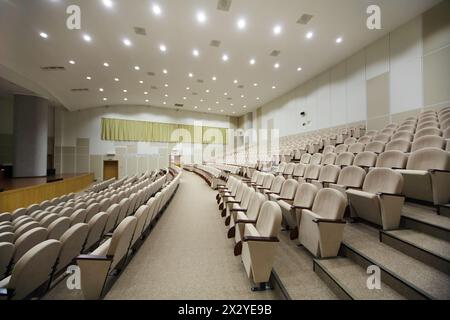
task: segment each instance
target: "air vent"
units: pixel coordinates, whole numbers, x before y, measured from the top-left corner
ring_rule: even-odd
[[[43,70],[46,71],[65,71],[65,67],[61,66],[45,66],[40,68]]]
[[[87,88],[74,88],[70,90],[73,92],[85,92],[90,90]]]
[[[137,35],[139,35],[146,36],[147,34],[146,29],[141,27],[134,27],[134,30]]]
[[[218,1],[217,10],[219,10],[228,12],[229,11],[231,6],[232,0],[220,0]]]
[[[200,79],[198,79],[197,82],[200,83],[204,83],[204,80]]]
[[[313,17],[313,15],[308,14],[304,14],[298,19],[297,23],[300,24],[304,25],[308,24]]]
[[[220,47],[221,43],[221,41],[217,40],[213,40],[210,42],[210,46],[215,47]]]
[[[153,72],[147,72],[147,75],[151,76],[155,76],[155,73]]]
[[[153,86],[151,86],[151,89],[157,90],[158,88],[159,87]]]
[[[270,56],[275,57],[279,56],[280,53],[282,53],[278,50],[273,50],[270,54]]]
[[[177,103],[173,105],[176,107],[179,107],[180,108],[184,106],[185,105]]]
[[[239,85],[238,88],[243,89],[244,87],[244,85]]]

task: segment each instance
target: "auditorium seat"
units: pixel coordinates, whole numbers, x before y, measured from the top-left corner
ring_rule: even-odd
[[[310,165],[306,167],[305,173],[303,177],[298,178],[298,182],[300,183],[309,182],[313,180],[317,180],[320,174],[320,173],[322,166],[318,165]]]
[[[285,178],[281,176],[277,176],[274,180],[270,189],[268,190],[264,190],[262,191],[265,196],[266,194],[267,200],[268,198],[268,194],[279,194],[281,191],[282,186],[286,179]]]
[[[442,132],[440,129],[434,128],[426,128],[416,132],[414,136],[414,140],[416,140],[422,137],[427,136],[442,136]]]
[[[376,163],[376,167],[388,168],[395,169],[405,169],[407,164],[408,158],[408,156],[404,153],[400,151],[392,150],[390,151],[386,151],[382,153],[379,155]]]
[[[36,228],[40,228],[41,227],[39,223],[35,221],[31,221],[24,224],[19,227],[14,231],[15,235],[15,242],[21,236],[27,232]]]
[[[61,248],[57,260],[57,264],[55,268],[55,272],[58,273],[63,270],[81,253],[85,243],[88,234],[89,228],[87,224],[83,223],[79,223],[72,226],[63,234],[59,240],[61,243]]]
[[[0,226],[0,233],[5,232],[14,232],[14,226],[10,224],[6,225],[7,224]]]
[[[253,193],[250,199],[250,201],[247,209],[232,209],[232,218],[230,224],[230,228],[228,234],[228,238],[235,238],[235,243],[238,244],[239,243],[235,252],[235,256],[241,253],[242,245],[241,241],[244,233],[245,224],[256,224],[260,211],[262,204],[266,201],[264,196],[260,193]]]
[[[358,139],[358,143],[361,143],[366,145],[372,141],[372,137],[366,136],[364,136]]]
[[[34,291],[47,282],[50,278],[62,244],[56,240],[47,240],[38,244],[25,253],[15,265],[10,276],[0,281],[0,299],[12,299],[17,300],[24,299],[31,295]]]
[[[300,161],[300,163],[305,164],[309,164],[312,156],[310,155],[312,154],[306,153],[302,155]]]
[[[445,139],[439,136],[432,136],[428,135],[417,139],[413,141],[411,148],[411,152],[413,152],[426,148],[432,148],[445,149],[445,143],[446,143]]]
[[[70,218],[74,212],[75,210],[75,209],[71,207],[67,207],[63,209],[59,212],[59,216],[68,217]]]
[[[34,203],[27,207],[27,214],[29,215],[35,211],[40,210],[40,206],[38,204]]]
[[[294,179],[298,180],[299,178],[304,176],[306,168],[306,165],[299,163],[300,164],[296,164],[292,177]]]
[[[99,212],[100,212],[100,205],[97,203],[91,203],[86,209],[86,222],[89,222],[92,217]]]
[[[105,228],[105,233],[107,233],[111,232],[116,225],[117,220],[120,208],[118,204],[112,204],[106,211],[107,215],[108,213],[108,219]]]
[[[404,176],[404,188],[403,193],[408,198],[416,199],[433,203],[435,205],[446,204],[450,202],[450,154],[446,151],[436,148],[425,148],[411,153],[405,170],[397,170]]]
[[[374,141],[368,144],[367,144],[364,151],[367,151],[372,152],[378,154],[383,152],[385,148],[385,143],[383,142],[378,141]]]
[[[129,198],[125,198],[121,200],[118,205],[120,206],[119,213],[117,219],[117,223],[120,223],[127,215],[128,210],[130,205],[130,201]],[[87,220],[86,218],[86,222],[89,222],[88,218]]]
[[[30,249],[36,245],[46,240],[48,233],[47,229],[41,227],[37,227],[26,232],[14,241],[15,247],[15,251],[12,260],[12,264],[14,264]]]
[[[345,194],[346,190],[351,189],[361,189],[366,175],[366,171],[360,167],[354,166],[347,166],[340,171],[339,177],[336,184],[330,184],[329,187],[337,190],[344,194]]]
[[[352,165],[354,160],[354,156],[353,153],[348,152],[344,152],[344,153],[339,154],[336,160],[335,164],[341,167],[341,168],[343,167]]]
[[[373,152],[367,151],[366,151],[356,155],[354,159],[353,165],[360,167],[361,167],[367,171],[368,169],[375,166],[377,159],[377,154]]]
[[[391,142],[395,141],[396,140],[405,140],[411,142],[413,141],[414,135],[407,131],[402,131],[395,133],[391,138]]]
[[[8,232],[8,231],[6,232],[0,232],[0,242],[6,242],[13,243],[14,241],[14,233],[12,232]]]
[[[75,225],[79,223],[84,223],[86,219],[86,209],[78,209],[70,216],[71,224],[71,226]]]
[[[92,217],[88,223],[88,233],[86,237],[86,242],[85,242],[83,251],[85,252],[90,250],[93,246],[99,243],[103,236],[107,220],[108,220],[108,214],[104,212],[100,212]]]
[[[142,236],[145,229],[146,222],[150,211],[150,207],[146,205],[141,205],[133,216],[136,217],[137,221],[136,220],[136,225],[131,242],[130,247],[133,248],[141,237]]]
[[[67,230],[70,228],[70,224],[71,222],[70,218],[66,217],[60,217],[54,221],[49,225],[47,229],[48,231],[48,239],[52,239],[59,240],[62,235]]]
[[[264,180],[262,186],[258,186],[254,189],[257,191],[266,190],[270,190],[271,187],[274,179],[275,179],[275,176],[271,174],[266,174],[264,178]],[[298,165],[295,165],[293,174],[295,174],[295,168],[300,164],[296,164]]]
[[[323,155],[320,153],[316,153],[314,154],[313,154],[310,160],[310,164],[316,165],[320,165],[321,164]]]
[[[0,216],[0,222],[8,221],[12,221],[12,215],[8,212],[4,212],[6,213],[1,213]]]
[[[340,191],[328,188],[319,190],[316,196],[311,210],[306,209],[302,210],[301,218],[299,226],[299,242],[316,257],[323,258],[336,257],[342,241],[345,224],[343,218],[347,204],[347,201]]]
[[[288,163],[285,167],[285,168],[282,174],[287,179],[292,177],[293,172],[295,168],[295,164],[293,163]],[[262,173],[260,173],[257,178],[256,183],[255,181],[254,186],[261,186],[264,180],[264,174]]]
[[[388,143],[390,140],[390,135],[384,134],[379,134],[375,136],[374,137],[372,141],[375,142],[380,142],[384,144]]]
[[[269,200],[276,201],[284,200],[287,201],[292,201],[295,195],[296,190],[298,186],[298,182],[296,180],[292,179],[288,179],[286,180],[285,180],[282,186],[281,190],[279,194],[272,194],[268,193],[269,197]]]
[[[248,187],[245,187],[243,193],[242,198],[240,201],[236,201],[228,204],[226,210],[227,210],[226,214],[226,218],[225,225],[230,226],[230,227],[234,225],[234,222],[236,217],[236,213],[239,211],[243,211],[245,212],[248,208],[253,195],[255,192],[252,188]]]
[[[342,145],[338,145],[335,149],[335,153],[339,155],[345,152],[347,152],[348,148],[348,145],[340,144]]]
[[[405,125],[403,125],[398,128],[396,132],[398,133],[399,132],[407,132],[411,134],[414,134],[416,130],[416,129],[415,125],[407,124]]]
[[[352,137],[348,137],[350,138],[345,139],[344,144],[349,146],[357,142],[357,139]]]
[[[375,168],[366,175],[362,190],[346,190],[349,201],[352,216],[361,218],[368,221],[381,226],[385,230],[390,230],[397,229],[400,223],[401,213],[404,201],[404,196],[402,196],[403,178],[401,174],[391,169],[385,168]]]
[[[357,154],[363,152],[365,148],[365,145],[362,143],[361,143],[357,142],[359,143],[355,143],[349,146],[348,151],[349,152],[355,154]]]
[[[322,155],[326,155],[330,153],[334,153],[335,151],[335,147],[331,145],[326,145],[328,146],[325,146],[322,153],[324,154]]]
[[[267,201],[262,205],[256,225],[248,224],[245,225],[244,236],[242,240],[242,259],[247,275],[255,284],[260,285],[268,282],[272,270],[272,266],[274,261],[279,240],[278,235],[280,231],[282,218],[281,210],[278,204],[271,201]]]
[[[11,261],[14,251],[15,247],[14,246],[11,242],[5,242],[0,239],[0,280],[3,279],[6,274],[7,271]],[[1,238],[1,233],[0,236]]]
[[[399,151],[405,153],[409,153],[411,149],[411,142],[410,142],[406,140],[401,139],[393,141],[392,141],[387,144],[385,148],[385,151]]]
[[[18,218],[27,214],[27,209],[25,208],[19,208],[15,210],[12,213],[12,219],[13,221]]]
[[[106,278],[111,271],[120,266],[119,263],[126,258],[137,222],[137,217],[129,216],[124,219],[114,231],[112,237],[102,244],[89,255],[78,255],[77,262],[81,270],[81,286],[84,297],[89,300],[98,299],[101,297]]]

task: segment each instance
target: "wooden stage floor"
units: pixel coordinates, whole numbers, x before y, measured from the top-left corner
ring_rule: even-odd
[[[75,177],[86,175],[86,172],[81,174],[69,174],[57,175],[49,177],[24,178],[18,178],[6,179],[0,182],[0,189],[3,189],[3,191],[7,191],[19,189],[48,183],[49,182],[53,182]]]

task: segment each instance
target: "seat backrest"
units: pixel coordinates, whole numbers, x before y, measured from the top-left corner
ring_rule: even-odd
[[[384,151],[385,147],[385,143],[383,142],[378,141],[374,141],[366,145],[365,150],[366,151],[368,151],[376,153],[381,153]]]
[[[92,217],[99,212],[100,212],[100,205],[98,203],[94,203],[90,205],[89,205],[86,210],[86,222],[89,222]]]
[[[296,180],[292,179],[287,179],[283,184],[280,194],[281,197],[286,198],[293,199],[298,185],[298,183]]]
[[[59,210],[59,215],[61,216],[70,217],[75,210],[74,208],[70,207],[65,207],[67,208],[63,208],[60,212]]]
[[[310,164],[312,165],[307,166],[304,176],[305,179],[317,180],[320,174],[321,168],[323,168],[319,165],[314,165]]]
[[[389,136],[390,138],[395,132],[396,127],[394,128],[389,128],[387,127],[381,131],[380,134]]]
[[[267,201],[262,205],[258,219],[255,227],[261,237],[277,237],[280,231],[281,227],[282,214],[280,206],[275,202],[271,201]]]
[[[87,237],[86,239],[85,248],[88,249],[96,243],[101,240],[102,236],[103,236],[106,223],[108,219],[108,214],[104,212],[101,212],[94,215],[88,223],[88,228],[89,228]]]
[[[395,140],[388,143],[385,148],[385,151],[398,151],[406,153],[410,152],[411,146],[411,142],[401,139],[397,139],[399,140]]]
[[[380,167],[396,169],[405,169],[408,160],[408,156],[404,153],[400,151],[394,150],[390,151],[386,151],[379,155],[376,163],[376,167]]]
[[[10,263],[13,255],[14,251],[15,248],[13,244],[8,242],[3,242],[0,238],[0,279],[2,279],[4,274],[5,274]]]
[[[137,218],[133,216],[128,216],[121,222],[115,230],[112,236],[110,244],[107,251],[107,256],[112,256],[113,260],[111,268],[114,268],[121,259],[126,256],[131,243],[131,239],[132,239],[137,222]]]
[[[372,137],[366,136],[364,136],[358,139],[358,141],[359,143],[366,144],[370,143],[372,141]]]
[[[274,180],[272,186],[270,190],[272,192],[278,193],[282,191],[281,190],[283,184],[286,179],[285,178],[281,176],[276,176]]]
[[[326,165],[335,164],[335,163],[337,156],[335,153],[328,153],[324,155],[322,159],[322,165]]]
[[[402,132],[400,131],[408,132],[412,134],[414,134],[416,130],[416,129],[415,125],[409,124],[404,124],[406,125],[401,125],[397,130],[397,132]]]
[[[441,122],[441,126],[440,124],[442,130],[445,130],[450,127],[450,118],[448,119],[447,119]]]
[[[316,153],[311,157],[310,162],[310,164],[314,164],[318,165],[321,164],[323,156],[321,153]]]
[[[403,176],[398,172],[388,168],[374,168],[367,174],[363,186],[363,191],[373,193],[378,193],[380,192],[394,194],[401,194],[403,189]]]
[[[7,212],[5,212],[0,214],[0,222],[8,221],[12,221],[12,217],[11,213]]]
[[[130,202],[129,198],[123,198],[119,203],[119,213],[117,219],[117,223],[120,223],[126,216],[129,208]]]
[[[414,140],[416,140],[422,137],[427,136],[442,136],[442,132],[440,129],[436,128],[424,128],[426,129],[422,129],[416,132],[414,136]]]
[[[354,155],[352,153],[348,152],[344,152],[344,153],[339,154],[336,160],[335,164],[341,166],[347,166],[352,165],[354,159]]]
[[[366,171],[360,167],[354,166],[350,166],[343,168],[340,173],[339,176],[337,183],[339,185],[350,187],[358,188],[362,187],[366,175]]]
[[[101,200],[99,204],[100,206],[100,211],[107,211],[107,209],[111,206],[110,201],[111,200],[104,198],[106,199]]]
[[[347,145],[351,145],[357,142],[357,139],[353,138],[354,137],[350,137],[346,139],[345,138],[344,144]]]
[[[272,184],[275,177],[271,174],[267,174],[266,176],[265,174],[264,181],[262,187],[265,188],[270,188]]]
[[[446,143],[445,139],[439,136],[424,136],[422,137],[417,139],[412,143],[411,152],[413,152],[426,148],[434,148],[445,149],[445,143]]]
[[[307,153],[306,153],[302,155],[300,161],[300,163],[307,164],[309,164],[311,160],[311,154]]]
[[[319,182],[323,182],[334,183],[337,181],[339,174],[341,170],[339,166],[333,165],[326,165],[321,168],[320,174],[318,180]]]
[[[71,261],[81,253],[87,237],[89,229],[88,224],[83,223],[79,223],[74,225],[70,228],[62,235],[60,239],[61,244],[61,249],[58,258],[58,263],[56,271],[57,272],[61,270],[67,266]]]
[[[256,182],[256,186],[257,184],[258,186],[262,185],[266,174],[264,173],[260,173],[257,178]],[[285,175],[287,170],[288,170],[288,166],[286,166],[285,173]],[[294,171],[293,170],[293,167],[292,170],[289,169],[289,171]],[[289,172],[288,174],[290,174]]]
[[[106,225],[105,232],[109,232],[115,227],[117,220],[120,208],[118,204],[113,204],[108,208],[106,212],[108,215],[108,220]]]
[[[15,210],[11,213],[12,216],[12,220],[14,220],[18,218],[27,214],[27,209],[25,208],[19,208]]]
[[[339,155],[345,152],[347,152],[348,148],[348,145],[342,144],[340,145],[338,145],[335,149],[335,153]]]
[[[283,172],[283,174],[287,175],[291,175],[293,173],[295,166],[295,164],[293,163],[288,163],[285,168]],[[262,176],[263,180],[264,178],[264,174],[260,174],[260,178]],[[258,180],[256,183],[258,184]]]
[[[349,146],[348,151],[349,152],[355,154],[357,154],[363,152],[365,148],[365,145],[362,143],[358,143],[360,142],[353,144]]]
[[[443,133],[443,138],[448,140],[449,138],[450,140],[450,127],[448,128],[446,128]]]
[[[411,170],[428,170],[432,169],[441,170],[450,170],[450,156],[449,152],[436,148],[425,148],[411,153],[409,157],[406,169]]]
[[[150,207],[146,205],[141,205],[136,212],[134,216],[135,217],[137,218],[136,226],[134,231],[133,233],[133,237],[130,245],[134,245],[136,242],[141,236],[144,230],[145,224],[147,220],[149,212],[150,212]]]
[[[59,240],[62,235],[65,231],[69,229],[71,221],[70,218],[66,217],[60,217],[51,223],[48,228],[48,239],[52,239]]]
[[[250,200],[248,208],[246,213],[247,217],[251,220],[257,220],[262,204],[266,201],[264,196],[260,193],[253,193]]]
[[[39,223],[35,221],[31,221],[22,225],[17,229],[15,231],[15,239],[17,239],[22,235],[28,231],[33,229],[41,227]]]
[[[343,218],[347,204],[347,200],[345,196],[340,192],[334,189],[328,188],[323,189],[319,190],[315,198],[313,206],[311,211],[323,218],[326,219],[338,220]]]
[[[306,208],[310,208],[313,206],[314,200],[318,191],[318,189],[315,185],[308,183],[303,183],[298,186],[294,199],[293,204],[294,206],[298,206]]]
[[[439,124],[435,119],[434,121],[430,121],[422,122],[422,123],[417,125],[416,131],[420,131],[421,129],[430,128],[439,128]]]
[[[61,247],[61,243],[56,240],[46,240],[36,245],[23,255],[13,268],[10,280],[7,287],[10,289],[14,290],[14,294],[13,299],[17,299],[17,300],[25,298],[40,286],[48,280],[51,274]]]
[[[86,209],[77,209],[70,217],[71,222],[71,226],[72,226],[79,223],[84,223],[86,218],[86,213],[87,213]]]
[[[45,228],[49,228],[47,227],[54,221],[60,217],[56,214],[49,214],[44,217],[44,218],[39,221],[40,225]]]
[[[330,153],[334,153],[335,147],[331,145],[328,145],[324,147],[323,151],[323,155],[329,154]]]
[[[14,241],[14,233],[12,232],[6,231],[8,232],[0,232],[0,242],[4,242],[13,243]]]
[[[39,243],[44,242],[47,238],[48,233],[46,228],[39,227],[30,230],[21,235],[18,239],[15,240],[15,245],[16,249],[13,256],[13,264],[17,261],[30,249]]]
[[[412,142],[413,138],[414,138],[413,134],[412,134],[408,131],[399,131],[392,136],[391,141],[391,142],[397,140],[406,140]]]
[[[304,164],[300,163],[296,165],[293,172],[293,175],[297,177],[302,177],[304,174],[306,169],[306,165]]]
[[[240,203],[240,207],[246,209],[247,209],[248,206],[251,198],[251,196],[255,191],[254,189],[248,186],[245,186],[245,187],[241,202]]]
[[[374,137],[372,141],[375,142],[381,142],[385,144],[390,141],[391,136],[386,134],[379,134]]]
[[[353,165],[363,167],[374,167],[376,163],[377,159],[377,154],[373,152],[367,151],[355,155],[357,156],[354,159]]]

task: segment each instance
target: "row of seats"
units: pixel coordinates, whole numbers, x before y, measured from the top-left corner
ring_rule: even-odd
[[[160,189],[166,180],[166,176],[162,176],[154,182],[148,179],[136,184],[132,182],[115,190],[104,191],[100,196],[97,192],[97,198],[91,198],[95,193],[90,192],[88,197],[83,197],[67,203],[58,214],[48,211],[35,211],[30,214],[25,214],[18,217],[11,217],[11,221],[4,221],[1,226],[8,229],[13,236],[8,239],[4,237],[0,244],[1,256],[1,266],[2,274],[7,277],[0,282],[0,287],[7,288],[7,297],[17,299],[25,298],[37,288],[34,284],[38,281],[40,285],[52,276],[64,271],[67,265],[81,252],[88,252],[99,243],[125,219],[136,211],[137,207]],[[37,274],[32,280],[23,282],[29,266],[39,269],[33,261],[35,254],[41,255],[40,251],[48,253],[46,249],[33,250],[43,243],[49,244],[43,247],[53,248],[51,252],[58,251],[55,262],[51,264],[52,273],[47,273],[48,263],[43,266],[42,272]],[[18,237],[15,232],[24,228],[29,229]],[[89,204],[89,200],[100,200],[102,201]],[[1,233],[0,237],[5,236],[5,233]]]

